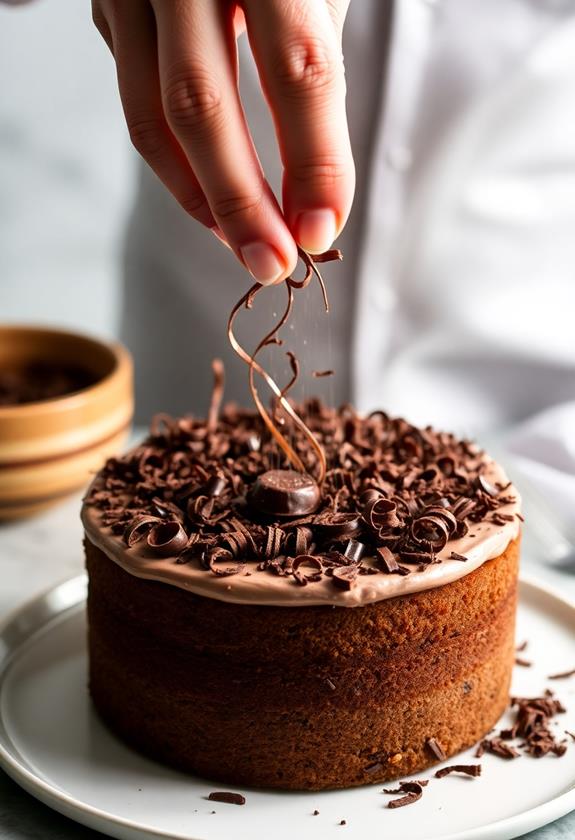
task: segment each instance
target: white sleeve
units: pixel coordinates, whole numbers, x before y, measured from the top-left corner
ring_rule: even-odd
[[[569,401],[549,408],[533,416],[506,433],[501,457],[506,461],[512,478],[522,493],[526,518],[526,534],[536,550],[545,552],[542,560],[563,565],[575,563],[575,401]]]

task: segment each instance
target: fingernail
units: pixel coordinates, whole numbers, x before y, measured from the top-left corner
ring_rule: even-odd
[[[247,268],[255,279],[263,285],[273,285],[285,272],[285,267],[282,263],[273,247],[263,242],[252,242],[240,248],[240,254]]]
[[[322,208],[307,211],[300,213],[296,220],[296,238],[302,248],[312,254],[322,253],[330,248],[336,236],[337,228],[336,216],[333,210],[326,208]]]
[[[218,240],[228,248],[231,248],[225,236],[221,230],[218,226],[214,226],[210,228],[211,231]]]

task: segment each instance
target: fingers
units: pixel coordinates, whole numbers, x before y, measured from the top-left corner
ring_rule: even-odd
[[[184,153],[170,130],[163,112],[157,63],[157,48],[154,16],[151,7],[140,0],[122,0],[121,4],[108,4],[101,19],[94,15],[96,24],[101,32],[105,21],[110,46],[116,60],[119,88],[123,107],[131,139],[135,147],[188,213],[207,226],[212,228],[216,225],[204,195]]]
[[[297,248],[273,194],[263,175],[244,117],[237,88],[234,22],[229,3],[218,4],[212,0],[184,0],[174,3],[152,0],[157,26],[160,82],[164,112],[171,130],[183,149],[205,195],[216,223],[223,232],[229,244],[257,280],[264,284],[279,282],[293,270],[297,261]]]
[[[324,0],[245,0],[244,9],[250,41],[274,118],[284,166],[284,215],[299,245],[314,254],[328,249],[346,221],[352,203],[355,179],[345,108],[345,79],[339,38],[347,3],[331,2],[329,7]]]

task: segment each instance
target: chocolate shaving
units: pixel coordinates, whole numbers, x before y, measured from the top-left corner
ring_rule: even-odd
[[[521,657],[516,656],[515,659],[515,665],[517,665],[523,667],[530,667],[532,666],[532,662]]]
[[[316,370],[312,371],[312,376],[316,378],[320,378],[333,376],[334,374],[334,370],[315,371]]]
[[[517,738],[521,739],[520,747],[528,754],[536,758],[542,757],[550,753],[558,757],[562,756],[566,751],[566,743],[557,741],[550,729],[551,720],[556,714],[566,712],[560,701],[554,698],[552,691],[546,690],[544,697],[526,698],[511,698],[511,707],[516,709],[515,720],[510,728],[501,730],[499,737],[481,740],[475,754],[478,758],[487,751],[506,759],[512,759],[519,756],[520,752],[505,741]]]
[[[147,515],[137,515],[128,525],[124,532],[124,540],[129,548],[133,547],[139,541],[145,537],[153,527],[161,521],[158,517]]]
[[[548,676],[548,679],[553,680],[563,679],[571,677],[575,675],[575,668],[570,670],[554,674]]]
[[[296,582],[301,585],[306,585],[311,582],[316,582],[322,579],[322,564],[321,559],[315,556],[303,554],[296,557],[293,561],[292,566],[293,576]]]
[[[394,800],[388,802],[387,807],[393,809],[403,807],[412,804],[421,798],[423,791],[423,787],[427,785],[427,780],[421,780],[417,781],[412,781],[400,782],[398,789],[384,789],[384,793],[391,794],[405,793],[406,795]]]
[[[333,569],[332,574],[333,583],[340,589],[348,591],[354,587],[356,583],[358,575],[358,571],[356,567],[352,566],[342,566]]]
[[[169,556],[178,555],[188,545],[188,537],[180,522],[173,521],[168,521],[155,524],[148,533],[147,542],[148,546],[157,554],[161,556]]]
[[[525,640],[515,648],[516,652],[519,653],[525,651],[528,645],[528,642],[529,641]]]
[[[245,797],[241,794],[227,791],[214,791],[209,794],[208,799],[214,801],[229,804],[244,805],[246,801]]]
[[[294,299],[294,289],[306,288],[314,275],[317,279],[323,294],[325,310],[330,311],[325,285],[315,263],[342,258],[341,252],[335,250],[312,256],[299,247],[298,253],[306,268],[305,276],[300,282],[289,276],[285,281],[288,296],[287,305],[283,315],[272,329],[259,343],[251,355],[246,352],[236,339],[233,328],[236,317],[241,308],[250,309],[253,305],[254,298],[264,287],[257,282],[233,308],[228,321],[228,338],[233,349],[249,367],[249,385],[253,400],[265,425],[275,441],[294,468],[301,472],[306,472],[306,467],[290,443],[280,431],[261,400],[255,384],[254,374],[258,373],[264,380],[275,396],[279,405],[292,420],[296,428],[303,433],[316,456],[318,469],[317,482],[320,488],[324,480],[327,467],[324,450],[309,427],[287,400],[285,395],[295,382],[298,375],[298,363],[293,353],[288,353],[292,368],[293,378],[284,389],[280,389],[274,380],[256,360],[258,353],[269,344],[278,343],[277,333],[287,322],[292,310]]]
[[[447,754],[445,752],[443,748],[437,740],[433,736],[426,741],[426,746],[432,753],[436,757],[438,761],[443,761],[447,758]]]
[[[208,415],[207,424],[208,431],[213,432],[217,426],[219,412],[224,392],[225,378],[225,374],[223,362],[219,359],[212,360],[212,370],[214,378],[214,383]]]
[[[435,773],[435,777],[439,779],[444,777],[454,772],[464,774],[473,777],[477,777],[481,775],[481,771],[482,769],[480,764],[470,765],[462,765],[458,764],[456,765],[452,765],[442,768]]]
[[[506,743],[500,738],[494,738],[490,739],[485,739],[481,741],[474,755],[479,759],[486,751],[505,759],[511,759],[519,757],[520,753],[515,749]]]
[[[456,560],[458,561],[467,562],[468,558],[465,556],[453,551],[451,551],[450,555],[450,559]]]

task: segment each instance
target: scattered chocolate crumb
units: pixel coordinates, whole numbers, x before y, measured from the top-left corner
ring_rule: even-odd
[[[530,667],[532,666],[532,662],[521,657],[516,656],[515,659],[515,665],[517,665],[523,667]]]
[[[213,815],[214,814],[216,814],[216,812],[217,811],[213,810],[209,813]]]
[[[314,810],[312,815],[315,816],[319,815],[320,813],[320,811],[316,809]]]
[[[528,698],[511,698],[511,708],[516,708],[515,720],[511,727],[501,730],[499,737],[484,739],[478,745],[475,755],[478,759],[487,751],[506,759],[512,759],[519,756],[520,752],[505,741],[517,738],[521,739],[518,745],[526,754],[539,758],[551,753],[558,757],[564,755],[567,749],[565,741],[558,741],[550,730],[552,719],[556,714],[566,712],[560,701],[554,698],[553,692],[547,689],[542,697]]]
[[[450,559],[456,560],[464,562],[467,562],[468,558],[465,556],[454,551],[451,551],[450,555]]]
[[[447,757],[446,753],[440,743],[439,743],[433,736],[426,741],[426,746],[439,761],[444,761]]]
[[[415,781],[409,781],[401,782],[398,788],[394,789],[383,789],[384,793],[393,795],[401,793],[405,795],[388,802],[387,807],[393,809],[403,807],[412,804],[421,798],[423,791],[423,787],[428,784],[428,780],[419,780]]]
[[[571,669],[571,670],[554,674],[548,676],[548,679],[554,680],[568,678],[575,675],[575,668]]]
[[[343,826],[347,824],[346,820],[344,819],[342,819],[339,823],[340,826]]]
[[[517,653],[520,653],[525,651],[528,645],[528,642],[529,641],[525,640],[520,644],[515,649]]]
[[[442,768],[435,773],[435,777],[439,779],[444,777],[454,772],[464,774],[473,777],[477,777],[481,775],[481,771],[482,769],[481,764],[467,765],[461,765],[452,765]]]
[[[209,800],[229,804],[244,805],[246,801],[245,797],[241,794],[227,791],[214,791],[209,794],[208,798]]]

